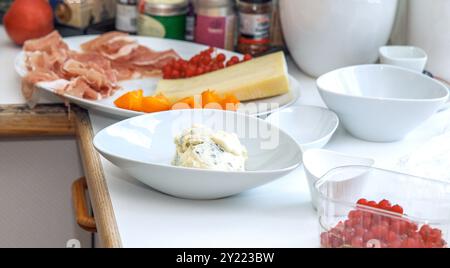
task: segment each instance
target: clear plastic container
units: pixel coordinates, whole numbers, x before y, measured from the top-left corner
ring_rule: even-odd
[[[439,248],[446,247],[450,237],[450,183],[417,177],[370,167],[356,166],[350,166],[333,169],[317,182],[315,186],[320,195],[319,220],[321,246],[327,248],[343,248],[347,247],[368,248]],[[377,207],[372,203],[370,207],[366,201],[379,202],[384,199],[390,201],[391,204],[381,208]],[[398,210],[392,208],[396,203],[402,207],[403,213]],[[358,203],[362,197],[368,201],[362,200]]]

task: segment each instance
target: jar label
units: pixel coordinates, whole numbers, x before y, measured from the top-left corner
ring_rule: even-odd
[[[240,13],[240,34],[241,36],[240,41],[244,40],[244,42],[251,43],[256,43],[261,44],[270,43],[270,36],[271,18],[271,14],[254,14]]]
[[[198,15],[196,19],[195,40],[196,42],[214,47],[231,50],[235,49],[234,48],[234,42],[236,17],[233,15],[225,17],[213,17]]]
[[[142,14],[139,16],[138,25],[138,31],[139,35],[157,37],[164,38],[166,35],[166,31],[164,25],[159,21],[150,16]]]
[[[117,4],[116,26],[117,29],[123,31],[134,33],[137,31],[137,10],[136,6],[132,5],[127,5]]]

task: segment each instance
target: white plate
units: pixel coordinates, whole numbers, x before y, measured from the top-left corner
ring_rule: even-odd
[[[68,100],[87,109],[97,110],[109,114],[125,118],[144,114],[145,113],[131,111],[115,107],[113,101],[127,92],[138,89],[143,89],[145,95],[153,95],[159,78],[147,78],[145,79],[131,80],[123,81],[119,83],[123,88],[109,98],[97,101],[89,100],[68,95],[64,95]],[[296,102],[300,95],[299,83],[290,75],[291,91],[287,94],[259,100],[251,101],[251,103],[256,105],[250,105],[246,107],[245,102],[240,112],[246,113],[259,116],[268,114],[277,110],[285,108]],[[208,47],[206,46],[188,42],[174,40],[136,36],[136,40],[141,44],[158,51],[162,50],[173,49],[183,58],[190,58]],[[80,51],[80,45],[96,37],[97,36],[81,36],[65,38],[64,40],[72,50]],[[25,64],[25,53],[21,51],[16,58],[15,63],[16,72],[22,77],[26,75],[27,71]],[[44,90],[54,93],[62,81],[47,83],[38,83],[37,87]],[[236,56],[241,56],[241,54],[223,50],[218,51],[224,53],[227,57]],[[274,105],[265,105],[267,104],[276,104]],[[253,107],[257,107],[256,111]]]
[[[335,113],[325,108],[313,106],[297,106],[293,107],[290,107],[281,111],[271,114],[266,120],[290,134],[299,144],[303,152],[305,152],[310,149],[319,149],[324,147],[330,140],[333,135],[336,131],[339,125],[339,118]]]
[[[103,130],[96,135],[93,142],[96,149],[107,159],[127,173],[153,188],[164,193],[178,197],[192,199],[217,199],[237,194],[273,181],[291,172],[301,164],[301,151],[299,146],[289,135],[263,120],[239,113],[217,110],[200,110],[178,110],[149,114],[132,118],[118,123]],[[221,130],[237,134],[242,144],[247,148],[249,158],[246,162],[246,172],[229,172],[177,167],[170,165],[176,151],[173,137],[185,129],[189,128],[194,124],[201,124],[211,128],[216,131]]]

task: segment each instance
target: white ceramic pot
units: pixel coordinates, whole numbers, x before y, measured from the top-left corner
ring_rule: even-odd
[[[288,47],[297,64],[307,73],[316,77],[335,69],[347,66],[375,62],[378,57],[378,49],[387,43],[393,27],[397,6],[397,0],[280,0],[280,8],[283,30]]]
[[[435,75],[450,81],[450,0],[435,0],[431,1],[417,0],[409,0],[409,7],[408,44],[421,47],[426,51],[429,57],[427,69]]]

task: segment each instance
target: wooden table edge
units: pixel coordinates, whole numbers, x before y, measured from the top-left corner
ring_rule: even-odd
[[[94,134],[89,115],[87,111],[75,105],[71,105],[71,113],[63,104],[49,104],[47,105],[39,105],[33,109],[29,109],[26,105],[0,105],[0,138],[41,137],[74,136],[77,138],[80,154],[88,186],[90,198],[102,247],[109,248],[121,248],[122,244],[112,204],[99,154],[95,150],[93,146],[93,140]]]

